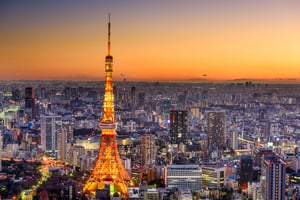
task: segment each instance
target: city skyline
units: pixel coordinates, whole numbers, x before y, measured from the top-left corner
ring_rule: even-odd
[[[114,28],[112,55],[116,56],[114,79],[121,80],[125,78],[130,81],[178,81],[207,79],[212,80],[253,79],[300,80],[299,36],[300,30],[299,13],[296,12],[300,2],[288,1],[254,1],[248,2],[232,1],[190,1],[188,5],[179,1],[153,2],[142,2],[138,1],[120,2],[86,1],[88,2],[70,1],[58,2],[46,1],[40,2],[32,0],[27,2],[17,1],[2,1],[0,8],[0,44],[0,79],[5,80],[63,79],[70,80],[104,80],[102,65],[106,49],[106,28],[107,14],[111,12]]]

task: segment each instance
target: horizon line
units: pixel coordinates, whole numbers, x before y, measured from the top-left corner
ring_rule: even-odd
[[[196,78],[177,80],[172,79],[166,80],[162,80],[156,79],[158,80],[150,79],[139,80],[137,79],[129,79],[125,78],[122,80],[118,79],[116,80],[115,78],[114,82],[178,82],[195,83],[199,83],[224,82],[253,82],[289,82],[289,83],[293,82],[300,83],[300,78],[284,78],[286,79],[280,78],[258,79],[245,78],[227,79],[206,79]],[[55,79],[0,79],[0,82],[17,81],[64,81],[85,82],[95,82],[99,81],[101,82],[106,80],[102,79],[93,79],[95,78],[87,79],[61,79],[57,79],[53,78]]]

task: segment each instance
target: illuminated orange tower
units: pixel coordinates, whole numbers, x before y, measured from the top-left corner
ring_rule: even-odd
[[[130,178],[123,165],[119,155],[116,138],[116,128],[114,116],[114,97],[113,93],[112,72],[113,58],[110,54],[110,20],[109,18],[108,29],[108,54],[105,59],[105,83],[104,108],[103,117],[101,122],[101,126],[102,132],[99,153],[97,161],[95,166],[89,178],[85,184],[83,189],[86,194],[93,196],[95,195],[96,190],[104,189],[105,185],[110,185],[110,190],[111,194],[117,192],[125,199],[128,195],[128,185]]]

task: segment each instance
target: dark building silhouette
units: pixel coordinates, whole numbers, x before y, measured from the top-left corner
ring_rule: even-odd
[[[19,101],[20,99],[20,95],[21,97],[20,92],[18,89],[16,89],[12,91],[12,99],[15,101]]]
[[[296,108],[299,112],[300,110],[300,96],[296,97]]]
[[[112,199],[110,197],[110,187],[109,185],[105,185],[105,188],[100,190],[96,190],[96,200],[108,200]]]
[[[40,91],[41,95],[41,99],[45,99],[46,97],[46,89],[45,88],[41,88]]]
[[[141,107],[145,105],[145,93],[144,92],[140,92],[138,98],[139,98],[138,101],[138,106]]]
[[[63,189],[63,199],[67,199],[71,200],[76,198],[77,194],[77,187],[76,182],[72,182],[70,181],[65,183],[64,182]]]
[[[131,87],[131,92],[130,96],[131,100],[131,111],[134,118],[135,107],[136,105],[136,87]]]
[[[187,144],[189,140],[188,129],[187,131],[188,125],[188,113],[187,111],[177,110],[171,110],[170,113],[170,135],[171,143],[174,144],[178,144],[182,143]]]
[[[241,188],[245,189],[247,188],[247,184],[248,182],[252,182],[253,176],[253,160],[251,155],[242,155],[240,161],[240,178],[239,183]]]
[[[34,89],[30,87],[26,88],[25,89],[25,114],[28,121],[31,121],[35,116],[34,110],[35,106],[34,91]]]
[[[64,95],[67,99],[68,98],[71,96],[71,88],[69,87],[65,87],[64,91]]]

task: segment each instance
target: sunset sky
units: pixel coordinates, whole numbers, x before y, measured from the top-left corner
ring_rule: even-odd
[[[114,80],[120,80],[124,78],[131,81],[207,79],[214,80],[222,80],[246,78],[251,79],[295,78],[300,80],[300,0],[191,0],[187,1],[177,0],[130,0],[120,1],[80,0],[0,0],[0,79],[40,79],[104,80],[104,59],[107,53],[107,29],[108,13],[111,12],[112,34],[112,54],[114,58]]]

